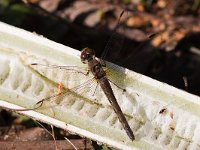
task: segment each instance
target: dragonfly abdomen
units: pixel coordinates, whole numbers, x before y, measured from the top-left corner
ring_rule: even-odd
[[[109,82],[107,78],[105,77],[100,78],[102,79],[98,79],[98,83],[99,83],[104,93],[108,99],[115,112],[116,113],[118,118],[130,139],[133,140],[135,139],[135,137],[132,130],[129,125],[121,109],[118,104],[113,92],[113,91]]]

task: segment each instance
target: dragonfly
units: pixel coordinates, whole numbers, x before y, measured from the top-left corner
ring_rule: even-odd
[[[113,108],[125,130],[130,139],[133,140],[135,139],[135,137],[132,130],[131,129],[118,103],[117,102],[110,84],[106,76],[106,72],[104,70],[100,61],[99,61],[95,58],[95,54],[93,50],[89,48],[84,48],[81,52],[81,60],[82,62],[87,64],[90,72],[92,73],[94,77],[100,85],[103,91]]]
[[[102,54],[101,59],[96,58],[94,50],[87,47],[82,50],[80,56],[80,58],[81,62],[87,65],[87,73],[83,73],[86,77],[89,73],[91,73],[93,77],[97,82],[98,85],[100,85],[101,89],[107,98],[111,105],[125,131],[128,136],[132,141],[135,140],[135,135],[134,135],[132,130],[128,123],[128,122],[121,109],[118,103],[113,91],[110,82],[112,81],[107,78],[106,71],[104,68],[106,68],[106,63],[104,62],[104,58],[106,55],[108,50],[109,50],[112,40],[117,29],[120,21],[120,19],[124,13],[124,9],[121,13],[117,23],[117,25],[114,30],[114,32],[108,42]],[[41,66],[45,67],[52,68],[64,69],[68,71],[82,73],[81,70],[79,72],[79,68],[75,66],[74,67],[66,66],[46,65],[37,63],[33,63],[30,65],[35,66]],[[56,94],[45,98],[36,103],[37,107],[36,107],[32,109],[25,109],[21,111],[24,111],[36,109],[37,109],[42,106],[43,102],[52,98],[58,97],[59,96],[66,93],[62,93],[62,90],[59,89],[59,92]],[[116,84],[112,82],[112,83],[125,92],[125,89],[123,89]],[[81,85],[77,86],[77,88],[82,87],[84,83]]]

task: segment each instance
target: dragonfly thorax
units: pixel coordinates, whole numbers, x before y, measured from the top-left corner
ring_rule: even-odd
[[[83,64],[87,63],[92,60],[95,59],[95,54],[94,50],[93,50],[89,48],[84,48],[81,52],[81,57],[80,55],[82,63],[85,63]]]
[[[96,79],[100,79],[106,76],[106,74],[102,67],[100,63],[99,62],[95,65],[93,65],[91,69],[92,73]]]

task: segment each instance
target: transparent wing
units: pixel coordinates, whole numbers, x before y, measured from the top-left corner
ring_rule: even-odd
[[[71,89],[71,91],[75,92],[77,94],[82,96],[87,97],[93,96],[95,87],[96,87],[98,83],[97,82],[95,79],[96,78],[92,78],[88,80],[78,86]]]
[[[87,67],[70,66],[53,65],[43,64],[36,63],[33,63],[29,65],[32,66],[41,67],[53,70],[59,70],[71,73],[79,73],[84,75],[88,75],[89,71],[88,71]]]
[[[119,53],[121,51],[124,41],[124,36],[123,36],[118,33],[117,34],[117,30],[121,27],[121,22],[120,24],[121,18],[123,15],[125,11],[123,10],[120,15],[116,26],[115,27],[111,36],[109,39],[109,40],[106,45],[103,52],[102,51],[101,57],[100,57],[102,61],[105,60],[106,57],[109,57],[106,55],[111,55],[110,49],[111,51],[111,49],[115,50],[115,53]],[[123,31],[121,32],[124,32],[124,28],[122,28]],[[113,52],[112,54],[114,54]]]
[[[73,102],[74,104],[74,99],[73,97],[73,101],[70,97],[76,94],[83,97],[87,98],[88,96],[92,96],[94,93],[94,87],[98,86],[97,85],[97,83],[94,78],[91,78],[89,79],[83,83],[71,89],[65,89],[65,88],[61,90],[61,92],[56,93],[42,99],[37,102],[33,108],[23,109],[15,109],[15,111],[23,111],[34,110],[41,109],[39,110],[45,109],[49,109],[62,105],[72,105]]]
[[[29,65],[30,67],[41,75],[48,79],[49,79],[54,82],[59,84],[62,83],[66,88],[71,89],[83,83],[89,79],[93,77],[92,74],[89,73],[87,65],[86,67],[73,66],[69,66],[51,65],[43,63],[35,63]]]

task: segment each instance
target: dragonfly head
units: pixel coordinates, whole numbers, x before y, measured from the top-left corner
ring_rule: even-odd
[[[84,64],[93,59],[94,59],[95,55],[95,54],[94,50],[93,50],[89,48],[84,48],[81,52],[81,57],[80,55],[82,63],[84,63]]]

